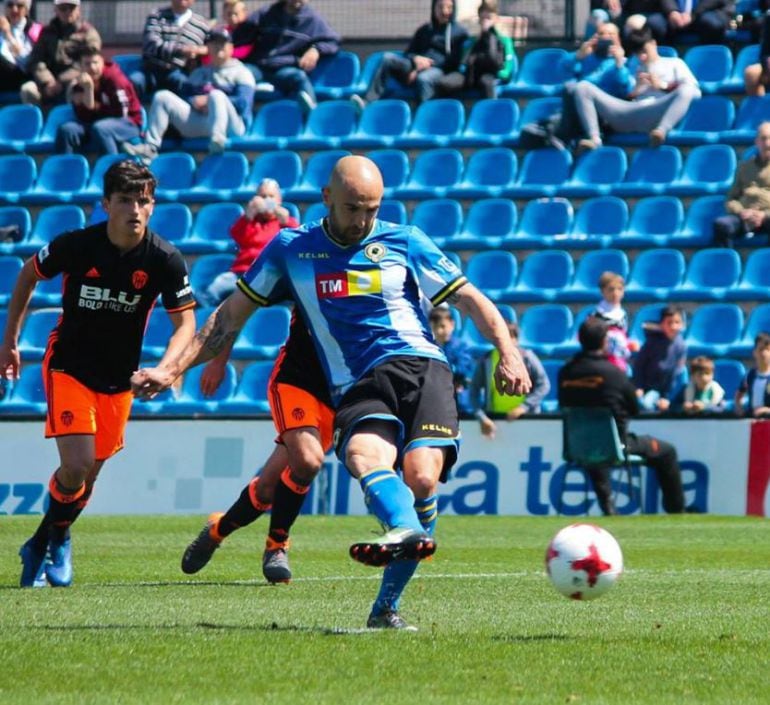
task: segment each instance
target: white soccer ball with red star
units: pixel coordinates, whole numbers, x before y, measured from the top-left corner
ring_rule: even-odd
[[[565,596],[578,600],[590,600],[601,596],[613,586],[623,571],[623,557],[621,549],[615,538],[607,531],[601,527],[590,523],[568,525],[554,536],[547,549],[545,562],[548,575],[555,588]]]

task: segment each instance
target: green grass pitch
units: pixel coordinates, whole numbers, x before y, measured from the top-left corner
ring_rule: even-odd
[[[19,590],[17,549],[36,526],[35,517],[0,518],[0,703],[154,703],[409,704],[452,703],[695,703],[766,704],[770,696],[770,521],[757,519],[698,516],[613,518],[596,521],[614,533],[624,551],[627,572],[609,593],[595,602],[573,602],[556,594],[544,575],[543,556],[549,539],[569,518],[443,517],[438,524],[439,550],[409,587],[402,606],[404,617],[421,628],[417,634],[372,632],[362,629],[378,584],[379,571],[356,564],[347,557],[348,544],[375,530],[371,518],[303,517],[296,526],[291,556],[295,579],[289,586],[265,586],[259,564],[266,520],[232,535],[203,572],[187,577],[178,569],[181,553],[203,523],[196,517],[101,517],[85,515],[74,529],[75,585],[69,589]]]

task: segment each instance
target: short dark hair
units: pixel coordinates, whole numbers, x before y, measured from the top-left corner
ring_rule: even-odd
[[[602,349],[607,335],[608,326],[602,319],[596,316],[589,316],[581,325],[578,331],[578,338],[583,351],[588,352],[594,352]]]
[[[770,333],[764,332],[760,332],[755,336],[754,347],[756,348],[760,347],[764,348],[770,345]]]
[[[98,55],[102,57],[102,52],[100,48],[94,45],[86,45],[77,50],[74,58],[78,61],[81,61],[86,58]]]
[[[653,39],[652,31],[646,23],[642,28],[633,30],[628,33],[625,38],[625,44],[628,54],[636,54],[643,50],[645,45]]]
[[[713,360],[712,360],[706,356],[700,355],[702,356],[697,356],[692,359],[689,364],[689,368],[690,374],[703,373],[708,373],[713,374],[715,367]]]
[[[663,321],[667,318],[678,315],[684,320],[684,311],[682,307],[677,305],[672,305],[670,304],[663,307],[660,314],[659,322]]]
[[[454,321],[452,313],[448,306],[438,306],[430,310],[429,317],[429,321],[431,324],[449,320]]]
[[[143,165],[130,159],[126,159],[115,163],[104,173],[103,188],[104,198],[109,199],[113,193],[119,192],[130,193],[147,193],[153,197],[157,186],[157,180],[151,171]]]

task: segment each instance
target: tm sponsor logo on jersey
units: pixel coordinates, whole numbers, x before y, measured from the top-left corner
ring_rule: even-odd
[[[317,295],[319,299],[339,298],[362,295],[381,294],[382,290],[381,272],[377,269],[372,270],[350,271],[337,273],[319,274],[315,277]]]
[[[131,313],[135,312],[138,305],[142,298],[141,294],[129,294],[123,291],[113,292],[110,288],[106,288],[81,284],[78,306],[94,310],[105,309],[118,312]]]

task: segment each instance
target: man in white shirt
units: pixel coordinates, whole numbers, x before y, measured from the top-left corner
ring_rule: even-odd
[[[634,55],[629,64],[629,69],[635,76],[635,86],[627,101],[615,98],[589,82],[580,82],[575,91],[576,108],[585,132],[590,137],[580,142],[579,149],[594,149],[602,144],[600,122],[616,132],[648,132],[651,146],[658,146],[664,142],[668,133],[684,116],[693,100],[700,97],[701,93],[696,79],[683,60],[677,57],[662,57],[658,54],[657,44],[647,28],[630,33],[627,40]]]

